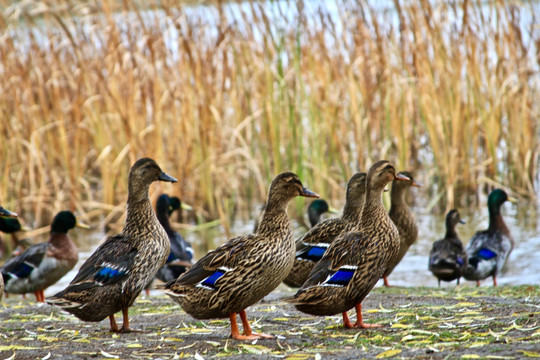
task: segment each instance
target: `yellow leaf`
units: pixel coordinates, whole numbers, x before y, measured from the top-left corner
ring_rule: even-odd
[[[287,360],[308,360],[308,359],[313,356],[309,354],[302,354],[298,353],[300,354],[294,354],[290,355],[285,358]]]
[[[181,342],[184,342],[184,340],[179,338],[168,338],[170,337],[163,339],[163,341]]]
[[[20,350],[35,350],[40,348],[35,347],[31,347],[16,345],[9,345],[5,346],[0,346],[0,351]]]
[[[540,358],[540,353],[531,351],[521,350],[517,350],[526,356],[528,357],[535,358]]]
[[[473,306],[477,305],[476,303],[472,302],[460,302],[455,305],[457,306]]]
[[[479,359],[480,357],[479,355],[473,354],[466,354],[461,356],[461,359]]]
[[[275,318],[272,320],[277,321],[289,321],[292,319],[286,318]]]
[[[378,354],[377,356],[376,354],[376,358],[389,358],[401,353],[401,350],[399,349],[391,349]]]
[[[139,348],[144,347],[139,343],[131,343],[133,344],[129,344],[125,347],[130,348]]]
[[[413,326],[411,325],[409,325],[398,323],[394,324],[390,327],[393,328],[403,329],[407,329]]]
[[[242,348],[245,350],[249,353],[258,354],[262,354],[271,352],[271,349],[261,345],[255,345],[241,344],[238,346]]]

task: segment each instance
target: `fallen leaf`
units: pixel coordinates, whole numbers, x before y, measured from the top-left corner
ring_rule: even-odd
[[[109,358],[120,358],[116,355],[114,355],[106,352],[102,350],[101,349],[101,353],[104,357]]]
[[[536,352],[523,350],[519,350],[522,354],[528,357],[535,358],[540,358],[540,353]]]
[[[271,352],[271,349],[261,345],[255,345],[241,344],[238,346],[242,348],[245,350],[249,353],[256,354],[262,354]]]
[[[479,355],[473,354],[465,354],[461,356],[461,359],[479,359],[480,357]]]
[[[377,356],[376,354],[376,358],[389,358],[401,353],[401,350],[399,349],[391,349],[378,354]]]

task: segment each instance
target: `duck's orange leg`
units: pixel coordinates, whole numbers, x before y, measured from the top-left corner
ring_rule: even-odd
[[[480,280],[477,280],[476,282],[476,286],[479,287],[480,287]]]
[[[130,328],[129,321],[129,317],[128,313],[129,309],[127,308],[123,308],[125,309],[122,309],[123,320],[123,324],[121,330],[120,328],[120,332],[124,333],[137,332],[144,332],[143,330],[133,329]]]
[[[352,325],[350,321],[347,312],[344,312],[343,315],[344,326],[347,328],[379,328],[383,326],[379,324],[364,324],[361,309],[361,303],[357,303],[355,307],[357,314],[357,321],[353,324]]]
[[[116,322],[114,314],[110,314],[112,315],[109,315],[110,324],[111,328],[110,331],[115,333],[119,333],[120,331]]]
[[[493,286],[496,287],[497,285],[496,275],[493,275]]]
[[[39,302],[43,303],[44,301],[44,294],[43,290],[38,290],[34,292],[36,299],[37,302]]]
[[[238,340],[252,340],[264,338],[270,339],[274,337],[271,335],[262,333],[258,334],[259,333],[253,333],[249,324],[245,310],[243,310],[239,313],[243,326],[244,333],[240,335],[238,328],[236,318],[236,313],[232,313],[229,315],[231,324],[231,337]]]
[[[391,287],[388,281],[388,280],[387,276],[383,276],[384,286],[387,287]]]

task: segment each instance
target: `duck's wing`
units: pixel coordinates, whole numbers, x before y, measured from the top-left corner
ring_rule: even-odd
[[[108,285],[121,282],[131,273],[135,257],[137,256],[138,251],[127,235],[117,235],[110,237],[86,260],[73,280],[66,289],[67,292],[78,292],[92,287]]]
[[[1,272],[6,279],[14,278],[18,278],[20,279],[29,277],[34,269],[38,268],[47,253],[48,243],[40,243],[32,246],[25,250],[23,253],[8,260],[1,270]]]
[[[296,258],[302,260],[307,260],[317,262],[321,259],[325,252],[333,241],[341,234],[344,228],[343,221],[339,218],[331,218],[317,224],[299,239],[296,241]]]
[[[331,245],[325,253],[320,261],[315,265],[307,279],[300,290],[319,285],[336,286],[347,286],[357,269],[359,264],[365,264],[372,250],[370,246],[358,246],[363,242],[364,236],[361,232],[354,232],[337,238]]]
[[[174,232],[173,236],[170,239],[170,243],[171,249],[169,258],[166,260],[169,262],[176,260],[188,261],[192,261],[193,257],[193,250],[191,246],[178,232]]]
[[[259,242],[255,241],[256,237],[254,234],[234,238],[210,252],[203,257],[186,272],[179,277],[178,279],[171,283],[167,284],[167,288],[173,284],[183,286],[193,286],[197,285],[215,288],[218,281],[226,272],[233,271],[240,262],[251,261],[255,262],[260,260],[256,257],[248,255],[254,253],[254,246]]]

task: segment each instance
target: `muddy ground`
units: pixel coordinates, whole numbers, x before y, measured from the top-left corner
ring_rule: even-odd
[[[248,308],[248,316],[255,331],[261,331],[275,335],[276,339],[241,342],[229,338],[230,327],[227,320],[199,321],[191,318],[167,297],[157,292],[155,296],[140,297],[130,311],[131,326],[145,332],[118,335],[110,333],[108,320],[98,323],[85,323],[54,307],[36,304],[32,298],[8,297],[0,307],[0,359],[142,359],[208,358],[225,357],[232,359],[256,358],[261,359],[279,358],[292,359],[354,359],[369,358],[426,359],[478,359],[520,359],[540,356],[540,290],[538,286],[501,287],[497,288],[486,287],[404,288],[375,288],[363,303],[365,323],[381,323],[384,328],[367,330],[343,329],[341,316],[327,317],[313,317],[301,313],[279,299],[292,293],[284,286],[279,288],[260,303]]]

